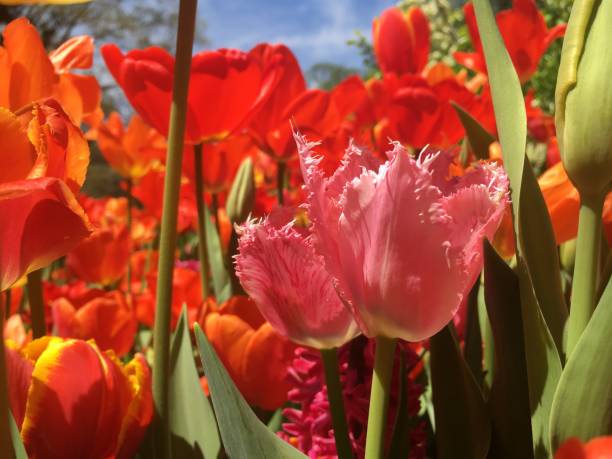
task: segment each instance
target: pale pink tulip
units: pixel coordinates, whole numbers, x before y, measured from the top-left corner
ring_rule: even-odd
[[[280,209],[261,221],[248,220],[240,229],[239,252],[236,258],[236,273],[244,289],[255,302],[261,313],[277,332],[300,344],[320,349],[338,347],[352,339],[359,331],[349,311],[340,300],[335,290],[330,276],[324,268],[323,260],[315,253],[308,230],[294,225],[292,212],[287,209]]]
[[[378,167],[370,154],[350,145],[341,167],[329,178],[325,177],[312,150],[315,145],[296,135],[307,196],[307,204],[316,250],[324,259],[327,270],[332,275],[338,292],[350,309],[363,333],[368,337],[383,336],[418,342],[433,335],[449,322],[476,279],[482,267],[482,242],[484,237],[491,238],[501,220],[508,197],[508,180],[502,168],[492,164],[482,164],[474,167],[461,177],[450,177],[449,167],[453,156],[448,152],[423,151],[418,160],[413,159],[398,143],[388,155],[390,159]]]

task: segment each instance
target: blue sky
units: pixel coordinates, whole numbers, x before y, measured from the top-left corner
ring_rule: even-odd
[[[210,48],[229,47],[247,50],[259,42],[283,43],[289,46],[297,56],[304,71],[308,69],[312,64],[320,62],[331,62],[356,67],[362,64],[357,48],[345,44],[347,40],[355,36],[354,31],[359,30],[370,39],[372,19],[386,8],[394,4],[394,0],[303,0],[299,1],[283,0],[200,0],[198,8],[198,16],[206,22],[205,36],[210,40]]]

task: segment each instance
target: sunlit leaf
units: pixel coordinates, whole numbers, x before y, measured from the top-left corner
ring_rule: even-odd
[[[207,377],[223,443],[228,456],[232,459],[259,459],[263,458],[294,459],[305,459],[306,456],[282,440],[266,427],[256,416],[235,386],[223,365],[219,360],[213,348],[197,323],[194,328],[198,347],[203,366]]]

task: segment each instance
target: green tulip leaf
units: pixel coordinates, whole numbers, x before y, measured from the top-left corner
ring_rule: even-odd
[[[492,419],[492,435],[490,457],[533,458],[533,452],[529,392],[523,335],[523,330],[519,281],[515,273],[498,255],[489,242],[484,242],[484,259],[485,297],[487,310],[494,336],[496,369],[491,388],[488,403]]]
[[[214,290],[216,299],[219,304],[229,299],[233,295],[231,277],[226,266],[225,259],[221,242],[218,232],[215,225],[211,224],[210,213],[208,207],[204,204],[204,216],[207,220],[206,231],[206,243]]]
[[[597,436],[612,435],[612,366],[609,361],[612,354],[612,339],[610,339],[610,330],[612,326],[612,279],[610,279],[594,313],[567,362],[559,382],[552,408],[550,428],[552,445],[556,449],[564,440],[575,436],[585,441]]]
[[[466,306],[467,308],[465,331],[464,357],[478,385],[482,388],[484,383],[483,360],[483,341],[479,322],[478,301],[478,296],[480,288],[480,282],[476,282],[469,294]]]
[[[220,437],[211,404],[202,389],[195,363],[194,356],[187,319],[186,309],[183,307],[173,339],[171,347],[170,411],[170,427],[172,438],[172,445],[173,457],[189,459],[216,459],[219,455],[221,448]]]
[[[23,443],[21,437],[19,429],[12,414],[9,409],[9,421],[10,435],[12,442],[15,459],[29,459],[27,454]]]
[[[481,124],[459,105],[453,102],[452,105],[464,129],[471,148],[477,159],[484,160],[489,158],[489,145],[496,141],[495,137],[486,130]]]
[[[201,328],[196,324],[194,328],[199,352],[211,392],[211,396],[224,446],[228,456],[232,459],[259,459],[263,458],[294,459],[306,459],[306,456],[281,439],[266,427],[257,417],[237,389]]]
[[[481,390],[463,356],[450,324],[430,339],[430,362],[431,380],[435,418],[435,431],[437,451],[437,457],[441,459],[477,459],[487,457],[491,438],[491,422]]]
[[[563,335],[567,312],[562,291],[558,257],[550,221],[540,190],[530,165],[526,158],[526,114],[521,85],[496,24],[489,0],[474,0],[475,13],[485,55],[505,169],[508,175],[512,192],[512,202],[517,248],[517,260],[527,367],[534,448],[537,458],[549,457],[551,452],[549,438],[549,416],[554,394],[561,372],[561,362]]]

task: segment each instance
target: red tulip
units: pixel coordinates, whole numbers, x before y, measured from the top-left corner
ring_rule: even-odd
[[[502,11],[496,16],[498,26],[518,75],[521,82],[524,83],[530,79],[537,69],[541,57],[554,40],[564,35],[567,24],[558,24],[549,30],[542,14],[537,8],[534,0],[513,0],[513,5],[511,9]],[[468,3],[464,7],[465,18],[475,52],[471,53],[455,52],[454,57],[459,63],[476,72],[486,73],[486,68],[483,51],[472,3]]]
[[[612,436],[603,436],[594,438],[584,444],[576,437],[569,438],[560,446],[553,459],[612,459]]]
[[[0,225],[0,291],[9,287],[23,275],[46,266],[56,259],[64,255],[89,235],[92,229],[85,214],[66,185],[60,179],[47,177],[37,179],[8,182],[0,185],[0,215],[8,224]]]
[[[424,69],[428,61],[430,45],[430,31],[428,19],[418,7],[411,7],[403,13],[398,7],[392,7],[383,11],[380,17],[373,21],[372,33],[374,50],[379,66],[383,74],[394,73],[399,76],[406,74],[418,74]]]
[[[29,457],[33,459],[74,459],[86,457],[94,459],[121,458],[131,458],[139,446],[153,414],[150,371],[143,356],[138,354],[124,367],[111,352],[102,353],[94,343],[79,340],[45,337],[29,343],[22,351],[7,350],[7,364],[10,392],[10,405]]]
[[[91,236],[68,253],[66,262],[69,269],[85,282],[109,285],[117,281],[125,274],[131,249],[131,242],[128,228],[124,225],[112,228],[97,229]]]
[[[193,56],[189,88],[186,133],[186,140],[191,143],[197,143],[222,139],[244,124],[268,97],[269,87],[275,77],[274,68],[262,69],[257,61],[248,54],[238,50],[228,49],[201,52]],[[125,54],[114,44],[106,44],[100,50],[111,73],[124,91],[129,101],[144,120],[166,137],[168,133],[170,106],[172,91],[174,64],[174,57],[164,49],[153,47],[140,50],[133,50]]]
[[[93,299],[78,308],[65,298],[60,298],[52,303],[53,318],[56,335],[64,338],[93,339],[101,350],[112,350],[120,357],[126,355],[132,347],[137,329],[137,323],[135,314],[124,295],[118,291],[113,291]]]

